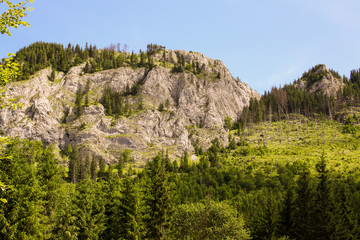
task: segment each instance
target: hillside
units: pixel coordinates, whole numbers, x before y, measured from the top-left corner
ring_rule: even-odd
[[[150,47],[147,53],[136,54],[117,53],[113,50],[96,50],[98,55],[82,63],[79,56],[82,50],[74,50],[73,55],[81,65],[73,66],[75,62],[68,61],[68,67],[46,67],[51,62],[57,66],[62,66],[63,60],[48,60],[43,63],[38,59],[46,59],[46,50],[50,57],[55,46],[42,43],[38,43],[19,52],[18,58],[25,60],[27,55],[32,56],[35,47],[40,46],[38,57],[34,57],[33,67],[28,63],[23,65],[25,73],[29,69],[40,69],[27,79],[9,84],[6,89],[7,98],[12,98],[24,107],[15,111],[4,108],[0,113],[1,130],[5,135],[13,137],[18,136],[25,139],[40,140],[46,145],[51,143],[65,151],[69,145],[78,145],[83,155],[89,154],[104,158],[110,163],[118,159],[123,150],[130,149],[134,158],[143,161],[154,155],[161,150],[168,150],[170,154],[179,157],[187,150],[192,152],[195,141],[207,149],[214,135],[220,137],[223,143],[227,145],[227,133],[223,127],[225,117],[237,120],[244,106],[248,106],[250,98],[260,96],[246,84],[234,79],[221,61],[208,58],[201,54],[161,49]],[[99,69],[97,63],[99,56],[106,62],[103,56],[107,51],[124,58],[119,67],[111,65],[108,70]],[[67,68],[66,72],[60,71]]]

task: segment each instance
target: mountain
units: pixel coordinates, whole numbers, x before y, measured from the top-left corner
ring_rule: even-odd
[[[67,72],[55,71],[55,67],[48,67],[38,71],[27,80],[10,83],[6,88],[6,98],[12,98],[24,107],[15,111],[8,109],[1,110],[0,115],[1,132],[8,136],[41,140],[45,145],[52,144],[65,151],[70,144],[80,146],[81,152],[103,157],[109,163],[117,160],[124,149],[131,149],[133,158],[146,159],[154,155],[160,150],[168,150],[169,154],[180,156],[186,150],[193,151],[194,144],[207,147],[214,138],[218,136],[225,145],[228,140],[227,132],[224,128],[224,119],[229,116],[234,121],[238,119],[243,107],[248,105],[250,98],[260,98],[259,94],[244,83],[234,79],[222,61],[210,59],[199,53],[163,49],[149,54],[147,61],[153,65],[149,67],[142,67],[131,65],[134,59],[142,61],[142,55],[126,54],[129,63],[114,69],[99,71],[89,71],[88,68],[94,68],[95,62],[90,60],[70,68]]]

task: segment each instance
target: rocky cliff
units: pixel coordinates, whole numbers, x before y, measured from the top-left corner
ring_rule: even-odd
[[[87,74],[83,72],[84,64],[72,68],[67,73],[57,72],[54,82],[49,80],[52,69],[48,68],[38,72],[28,80],[9,84],[6,89],[6,98],[14,98],[16,102],[23,104],[22,108],[17,110],[3,109],[0,113],[0,128],[4,135],[23,138],[40,140],[46,144],[53,143],[64,151],[69,144],[77,144],[81,150],[104,157],[108,162],[115,161],[123,149],[132,149],[133,157],[140,160],[151,156],[161,149],[167,149],[169,153],[178,156],[186,149],[192,151],[192,144],[196,141],[206,148],[214,137],[220,137],[225,145],[227,141],[227,134],[223,127],[225,117],[230,116],[233,120],[237,119],[243,107],[248,105],[250,97],[261,97],[258,93],[251,89],[247,84],[234,79],[230,73],[221,61],[208,58],[201,54],[182,51],[167,50],[152,56],[155,62],[166,59],[169,64],[178,62],[178,56],[183,56],[186,62],[196,61],[202,69],[201,74],[195,74],[189,71],[175,72],[165,65],[157,64],[151,69],[123,67],[116,69]],[[135,94],[123,94],[124,102],[129,110],[127,114],[115,117],[106,115],[106,110],[102,103],[105,88],[117,92],[125,93],[131,86],[139,86]],[[82,110],[80,115],[76,96],[87,88],[86,97],[80,98]]]

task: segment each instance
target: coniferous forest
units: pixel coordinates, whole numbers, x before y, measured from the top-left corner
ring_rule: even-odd
[[[259,99],[253,98],[236,121],[224,115],[224,127],[229,133],[229,144],[224,146],[217,136],[213,136],[210,147],[205,149],[195,141],[193,145],[198,161],[189,160],[192,153],[185,151],[180,159],[172,159],[166,150],[160,152],[141,168],[134,167],[134,159],[130,149],[123,150],[116,163],[108,165],[104,159],[80,151],[82,146],[68,145],[67,150],[59,152],[53,145],[44,145],[39,141],[21,140],[13,137],[3,141],[0,159],[0,222],[0,239],[305,239],[360,239],[360,170],[358,164],[360,137],[359,127],[360,75],[359,70],[353,70],[348,79],[331,70],[332,75],[342,79],[344,86],[333,97],[320,92],[310,93],[296,87],[300,80],[282,87],[274,87]],[[84,64],[84,73],[91,73],[123,66],[150,69],[155,65],[150,55],[163,52],[164,46],[149,44],[146,52],[128,53],[113,46],[105,49],[98,49],[90,44],[85,47],[38,42],[22,49],[16,55],[15,60],[22,63],[18,81],[26,80],[37,71],[51,66],[56,71],[67,72],[73,66]],[[140,81],[121,93],[106,87],[100,101],[107,116],[116,118],[128,115],[132,110],[126,101],[126,96],[136,96],[140,86]],[[159,63],[171,67],[173,73],[186,71],[201,75],[199,63],[186,63],[184,58],[180,56],[177,64]],[[309,87],[324,76],[315,71],[321,66],[316,66],[301,76]],[[87,87],[78,91],[75,104],[78,118],[87,104],[81,104],[89,91]],[[159,105],[158,111],[164,111],[164,105]],[[50,75],[49,81],[55,81]]]
[[[234,147],[221,148],[215,138],[212,146],[200,155],[199,163],[190,163],[187,152],[179,161],[172,161],[166,152],[161,152],[149,162],[144,169],[135,171],[131,167],[131,150],[124,151],[117,164],[106,166],[104,160],[80,155],[77,146],[69,146],[67,153],[69,160],[68,165],[57,162],[52,145],[44,147],[41,142],[24,140],[12,139],[3,151],[0,164],[1,181],[10,186],[1,192],[1,198],[7,201],[2,203],[0,213],[1,239],[251,239],[356,239],[360,235],[358,226],[360,193],[358,175],[344,174],[330,169],[324,156],[320,157],[313,168],[304,162],[298,161],[272,166],[266,163],[264,170],[254,162],[242,165],[230,164],[227,157]],[[240,153],[235,158],[245,160],[246,153]]]

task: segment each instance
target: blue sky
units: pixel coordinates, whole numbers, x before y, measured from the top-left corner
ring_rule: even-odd
[[[0,56],[4,57],[9,51],[14,53],[19,49],[37,41],[80,44],[84,46],[86,42],[96,45],[101,48],[114,43],[127,44],[132,50],[146,49],[147,43],[157,43],[165,46],[169,49],[180,49],[200,52],[211,58],[222,60],[234,76],[247,83],[260,93],[280,85],[291,82],[314,65],[322,63],[342,74],[349,75],[350,70],[360,68],[360,1],[356,0],[225,0],[218,1],[210,0],[188,0],[176,1],[154,0],[128,0],[34,0],[34,9],[26,19],[32,25],[28,28],[23,27],[12,31],[12,37],[0,35]],[[0,12],[4,11],[4,4],[0,4]]]

